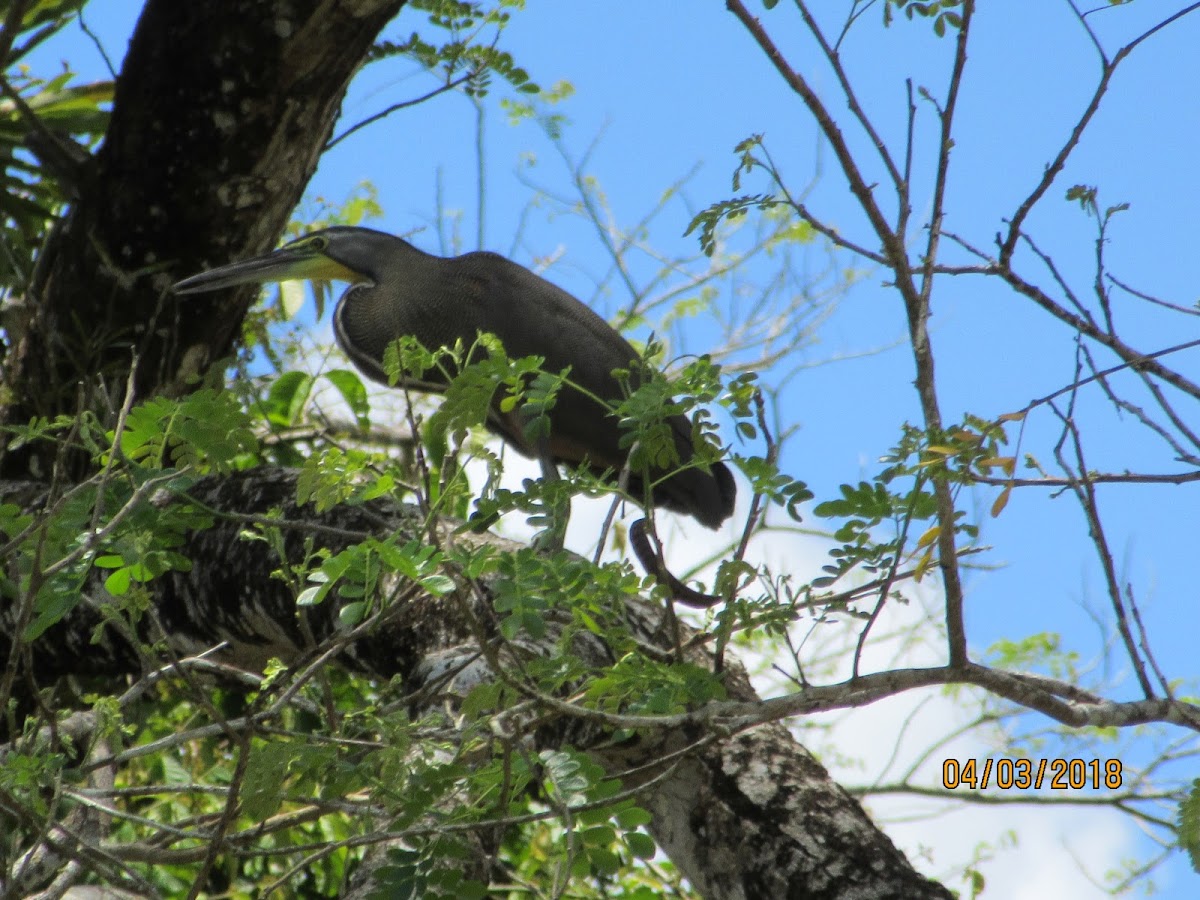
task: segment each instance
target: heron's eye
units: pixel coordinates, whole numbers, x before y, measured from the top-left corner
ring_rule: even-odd
[[[328,241],[327,237],[318,235],[319,236],[306,237],[298,239],[286,245],[286,249],[295,250],[309,250],[319,252],[324,252],[328,245]]]

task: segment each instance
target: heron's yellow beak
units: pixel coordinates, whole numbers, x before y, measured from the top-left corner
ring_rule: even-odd
[[[310,247],[297,245],[285,247],[266,255],[234,263],[194,275],[175,284],[172,289],[178,294],[200,293],[245,284],[307,279],[325,281],[339,280],[351,282],[361,280],[361,276],[341,263]]]

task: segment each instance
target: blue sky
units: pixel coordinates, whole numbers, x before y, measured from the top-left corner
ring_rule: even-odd
[[[864,220],[802,106],[722,4],[631,4],[616,12],[611,2],[530,0],[501,42],[542,86],[569,79],[577,93],[558,109],[569,119],[563,144],[577,158],[596,142],[589,164],[622,225],[639,219],[668,185],[700,164],[684,195],[652,224],[651,241],[671,253],[694,248],[694,237],[681,237],[692,211],[729,196],[734,144],[758,131],[796,186],[821,174],[807,202],[818,216],[869,244]],[[1130,202],[1113,225],[1107,250],[1111,270],[1138,288],[1188,307],[1197,301],[1195,209],[1200,208],[1195,162],[1200,126],[1200,16],[1193,16],[1153,39],[1123,65],[1084,143],[1030,220],[1030,228],[1079,290],[1088,291],[1096,224],[1062,196],[1072,183],[1099,185],[1101,206]],[[961,100],[945,227],[985,246],[1035,182],[1084,106],[1097,76],[1096,56],[1065,3],[1025,2],[981,5]],[[1103,588],[1078,507],[1070,497],[1019,490],[998,520],[985,517],[995,492],[977,493],[992,569],[969,575],[968,631],[977,652],[997,639],[1057,630],[1086,663],[1097,660],[1104,638],[1088,609],[1104,616]],[[1070,383],[1073,358],[1069,332],[1027,302],[971,276],[939,282],[931,325],[944,415],[950,421],[968,411],[991,419]],[[311,191],[339,201],[364,179],[376,184],[386,217],[376,227],[403,233],[418,229],[414,243],[437,251],[433,222],[440,179],[442,204],[462,211],[463,250],[476,249],[475,109],[462,96],[442,96],[348,139],[324,159]],[[783,464],[822,496],[873,472],[904,421],[918,421],[911,356],[904,344],[875,354],[812,368],[794,380],[784,398],[784,416],[801,427]],[[1104,488],[1100,497],[1121,574],[1136,590],[1159,663],[1169,676],[1194,680],[1199,613],[1190,565],[1196,487]],[[610,315],[628,299],[615,287],[597,296],[594,285],[608,264],[593,234],[579,221],[536,211],[521,220],[531,193],[517,173],[566,192],[566,171],[546,136],[532,123],[512,127],[491,103],[485,125],[487,183],[486,246],[524,262],[562,251],[546,275]],[[927,23],[899,21],[885,31],[871,10],[845,44],[846,65],[885,140],[897,146],[904,132],[904,76],[940,97],[953,43],[933,36]],[[818,335],[819,344],[800,351],[808,363],[896,344],[906,334],[901,306],[878,274],[867,271]],[[1083,395],[1095,469],[1174,471],[1170,456],[1132,421],[1112,416],[1094,388]],[[368,69],[344,105],[346,123],[430,89],[429,77],[394,66]],[[1162,313],[1123,296],[1115,312],[1131,343],[1151,352],[1192,338],[1198,320]],[[804,42],[788,3],[769,13],[756,9],[791,58],[827,97],[836,85]],[[1090,20],[1111,49],[1180,4],[1141,2],[1093,15]],[[88,22],[119,61],[137,3],[90,6]],[[100,59],[79,35],[68,35],[36,57],[48,64],[65,57],[85,78],[104,75]],[[917,144],[916,215],[928,204],[933,118],[922,103]],[[1052,469],[1053,420],[1044,410],[1031,419],[1022,447]],[[1166,897],[1193,897],[1197,882],[1177,857],[1160,883]],[[389,34],[398,38],[425,27],[421,15],[406,10]],[[1194,378],[1200,376],[1200,350],[1166,360]],[[1094,896],[1079,872],[1056,897]],[[1117,697],[1134,697],[1135,687],[1120,669],[1111,673]],[[704,328],[689,338],[689,350],[703,350]]]

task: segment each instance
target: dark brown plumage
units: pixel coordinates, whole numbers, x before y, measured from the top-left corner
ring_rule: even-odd
[[[394,236],[369,229],[336,227],[313,233],[266,256],[215,269],[179,282],[177,293],[208,291],[243,283],[305,278],[350,280],[334,312],[334,330],[339,344],[359,369],[373,379],[388,383],[382,364],[385,348],[398,338],[410,334],[429,350],[461,342],[469,348],[481,331],[498,335],[510,357],[541,356],[546,370],[558,373],[570,367],[569,380],[613,405],[624,397],[613,369],[629,369],[635,386],[640,365],[638,354],[618,332],[578,299],[527,269],[495,253],[477,252],[449,258],[435,257]],[[523,454],[536,457],[548,454],[554,461],[620,472],[627,458],[618,421],[590,396],[565,388],[549,414],[550,434],[546,445],[533,445],[525,436],[519,410],[505,414],[494,403],[487,425]],[[662,479],[666,471],[650,470],[654,505],[689,515],[713,529],[732,514],[737,487],[728,468],[718,461],[707,468],[685,467],[695,459],[690,422],[681,415],[668,420],[683,468]],[[438,372],[429,372],[409,385],[418,390],[444,391],[446,379]],[[641,473],[632,471],[628,489],[635,500],[643,497]]]

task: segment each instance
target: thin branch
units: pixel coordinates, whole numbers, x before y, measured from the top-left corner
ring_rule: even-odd
[[[1115,473],[1088,474],[1088,481],[1093,484],[1165,484],[1178,485],[1200,481],[1200,470],[1186,473],[1168,474]],[[1061,478],[1048,477],[1038,478],[998,478],[978,476],[973,480],[979,484],[1001,487],[1038,487],[1058,489],[1064,488],[1074,488],[1080,484],[1081,480],[1072,476]]]
[[[954,63],[948,87],[946,104],[940,112],[941,134],[932,211],[919,293],[913,292],[898,279],[906,303],[917,375],[916,383],[927,428],[932,434],[941,435],[942,423],[936,388],[933,353],[928,334],[928,321],[934,276],[931,270],[939,251],[951,150],[953,146],[953,120],[966,61],[969,32],[975,9],[974,0],[964,0],[962,18],[957,37]],[[963,610],[963,587],[957,561],[955,505],[949,484],[942,478],[934,478],[933,488],[940,527],[937,539],[939,562],[945,596],[945,619],[949,660],[952,666],[965,664],[969,658]]]
[[[1041,405],[1045,405],[1058,398],[1073,392],[1079,388],[1092,382],[1104,379],[1113,374],[1128,368],[1143,372],[1148,368],[1146,364],[1158,358],[1200,346],[1200,338],[1134,358],[1125,362],[1094,373],[1087,377],[1076,380],[1066,386],[1043,397],[1031,401],[1019,412],[1026,413]]]
[[[1023,225],[1033,208],[1042,198],[1064,168],[1067,160],[1080,141],[1084,132],[1095,114],[1117,68],[1141,43],[1169,25],[1200,8],[1200,2],[1192,4],[1164,19],[1121,48],[1109,61],[1088,27],[1088,31],[1100,54],[1102,62],[1101,77],[1086,108],[1074,126],[1070,135],[1035,187],[1022,203],[1009,223],[1008,233],[1000,245],[1000,261],[1003,267],[1008,268]]]
[[[1125,411],[1134,416],[1140,424],[1152,431],[1167,444],[1175,455],[1177,460],[1195,466],[1200,466],[1200,457],[1185,449],[1177,438],[1162,424],[1154,419],[1139,406],[1119,395],[1104,374],[1098,371],[1089,348],[1083,347],[1083,353],[1103,392],[1118,411]],[[1182,420],[1166,400],[1160,387],[1144,373],[1136,372],[1172,423],[1195,447],[1200,447],[1200,443],[1192,431]]]
[[[1156,357],[1179,348],[1148,354],[1138,351],[1121,340],[1061,306],[1040,288],[1025,280],[1005,264],[999,264],[996,273],[1006,283],[1076,331],[1113,351],[1125,364],[1152,374],[1193,398],[1200,399],[1200,385],[1165,367],[1155,361]]]
[[[859,6],[860,0],[853,0],[850,10],[836,41],[833,46],[835,51],[840,50],[841,45],[848,34],[855,21],[875,4],[878,0],[865,0],[862,6]]]
[[[837,246],[850,251],[859,256],[885,267],[890,264],[885,256],[877,251],[870,250],[863,246],[845,237],[835,228],[824,223],[813,215],[803,202],[788,202],[801,218],[820,234],[828,239]]]
[[[917,108],[915,103],[913,91],[913,82],[911,78],[905,78],[906,94],[906,111],[905,152],[903,178],[904,191],[898,217],[898,231],[903,234],[907,233],[908,220],[911,214],[911,206],[910,191],[915,141],[915,129]]]
[[[891,229],[873,195],[873,187],[867,183],[836,121],[804,77],[794,70],[756,17],[751,15],[741,0],[727,0],[726,7],[738,18],[791,89],[800,96],[833,150],[850,188],[884,246],[889,265],[903,271],[907,270],[906,255],[902,244]]]
[[[1072,305],[1082,317],[1094,326],[1099,329],[1091,312],[1078,297],[1058,268],[1052,257],[1045,253],[1029,235],[1022,235],[1023,240],[1044,265]]]
[[[852,665],[851,678],[859,677],[860,665],[867,638],[882,611],[898,575],[901,559],[904,554],[909,532],[914,519],[915,506],[923,484],[925,470],[921,470],[915,479],[910,494],[909,504],[903,516],[900,533],[897,538],[891,564],[878,589],[876,602],[857,638]]]
[[[1195,306],[1189,307],[1163,300],[1147,293],[1138,290],[1130,286],[1108,272],[1107,277],[1110,282],[1133,296],[1151,303],[1179,313],[1191,316],[1200,316],[1200,309]]]
[[[1078,481],[1072,488],[1083,510],[1104,576],[1118,631],[1139,683],[1147,699],[1153,699],[1154,693],[1142,660],[1138,654],[1129,624],[1109,544],[1100,514],[1094,486],[1089,479],[1083,451],[1083,444],[1077,424],[1069,413],[1062,413],[1051,403],[1051,408],[1058,414],[1064,425],[1064,438],[1069,437],[1079,472]],[[1071,471],[1062,453],[1062,439],[1054,451],[1065,471]]]
[[[386,117],[399,110],[420,104],[441,94],[454,89],[469,81],[473,73],[469,73],[457,79],[445,83],[417,98],[397,103],[357,123],[326,143],[321,152],[325,153],[357,131]]]
[[[841,62],[837,49],[829,44],[804,0],[795,0],[797,8],[810,32],[818,43],[828,63],[833,70],[847,102],[849,109],[869,137],[873,146],[887,169],[897,193],[903,198],[907,192],[907,181],[901,174],[894,162],[885,143],[876,130],[858,100],[857,96]]]
[[[1132,585],[1127,583],[1125,587],[1127,601],[1138,632],[1138,644],[1156,677],[1165,696],[1173,698],[1174,694],[1169,681],[1164,674],[1149,646],[1149,637],[1140,613],[1140,609],[1134,596]]]
[[[115,81],[118,77],[118,72],[109,56],[103,43],[100,39],[91,29],[84,18],[82,4],[77,12],[77,21],[81,31],[91,40],[95,48],[101,57],[109,73],[111,79]]]

